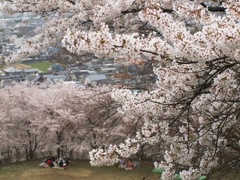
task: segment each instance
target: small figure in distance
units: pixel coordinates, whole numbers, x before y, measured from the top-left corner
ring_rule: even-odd
[[[132,170],[133,168],[133,164],[130,158],[126,160],[128,161],[126,162],[127,166],[126,166],[125,170]]]
[[[52,162],[50,157],[48,157],[48,159],[45,165],[43,166],[46,167],[50,167],[51,162]]]
[[[67,157],[65,161],[66,166],[69,166],[70,164],[69,160],[68,159]]]
[[[57,166],[56,160],[54,156],[51,156],[51,162],[52,160],[50,167],[56,166],[55,167]]]
[[[44,167],[46,165],[47,161],[49,158],[49,156],[47,156],[42,163],[39,164],[39,166]]]
[[[119,163],[118,168],[126,168],[127,167],[126,160],[127,159],[121,159]]]
[[[56,160],[54,156],[51,156],[51,160],[55,162],[55,160]]]
[[[63,167],[63,160],[61,159],[59,163],[59,167]]]

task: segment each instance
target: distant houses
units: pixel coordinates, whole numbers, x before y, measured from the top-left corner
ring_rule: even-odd
[[[131,63],[125,63],[126,60],[122,57],[117,59],[125,62],[123,63],[119,63],[120,61],[116,62],[116,60],[103,60],[100,62],[84,63],[80,65],[76,64],[69,64],[64,66],[59,63],[52,64],[47,70],[47,72],[41,72],[36,68],[25,68],[9,67],[1,71],[3,72],[0,76],[0,82],[21,81],[27,81],[29,85],[34,84],[40,85],[45,83],[47,85],[58,82],[71,83],[79,84],[83,85],[92,86],[103,84],[120,85],[124,84],[125,86],[134,87],[138,87],[140,84],[144,86],[149,86],[149,83],[154,83],[156,78],[152,74],[148,72],[145,75],[137,73],[141,73],[141,69],[135,68],[136,64],[132,65]],[[140,62],[137,58],[137,60],[141,63],[137,66],[141,67],[146,60]]]
[[[96,74],[98,73],[94,71],[82,70],[75,69],[68,71],[61,71],[65,69],[63,68],[58,64],[51,66],[51,71],[41,73],[37,68],[28,68],[22,69],[14,67],[9,67],[3,70],[3,74],[0,77],[0,81],[8,82],[17,81],[27,81],[29,85],[30,84],[37,84],[48,83],[65,82],[69,81],[81,83],[87,85],[91,85],[93,86],[102,83],[108,79],[106,75],[104,74]],[[90,74],[93,73],[95,74]]]
[[[88,75],[85,80],[85,85],[93,85],[93,86],[98,84],[103,83],[103,85],[105,80],[106,82],[107,78],[105,74],[94,74],[92,75]]]
[[[38,73],[39,73],[39,69],[37,68],[30,68],[28,69],[24,69],[24,74],[27,75],[34,75]]]
[[[33,68],[21,69],[14,67],[9,67],[4,69],[2,74],[0,76],[0,87],[4,87],[13,83],[14,82],[26,81],[30,82],[31,81],[35,78],[36,74],[38,74],[39,70],[37,68]]]
[[[52,64],[48,69],[47,74],[43,74],[36,68],[28,68],[22,69],[15,67],[10,67],[3,70],[0,76],[0,81],[8,82],[13,81],[27,81],[30,83],[37,83],[39,84],[47,82],[57,82],[59,81],[81,83],[87,85],[110,84],[119,84],[121,81],[130,86],[137,86],[142,81],[141,76],[137,76],[136,74],[137,69],[129,67],[133,64],[142,65],[148,60],[141,55],[141,59],[130,59],[127,57],[120,55],[114,59],[101,58],[95,57],[85,57],[81,60],[77,60],[74,64],[69,64],[65,67],[58,63]],[[44,23],[41,19],[36,20],[28,15],[8,16],[3,15],[0,20],[3,28],[0,31],[0,54],[6,57],[11,55],[15,52],[18,51],[22,43],[29,38],[35,42],[38,42],[41,37],[41,34],[37,34],[33,31],[36,27],[40,26]],[[50,47],[44,52],[40,52],[34,56],[25,57],[21,62],[28,62],[54,59],[51,53],[59,49],[54,47]],[[130,75],[135,77],[130,79],[128,78],[123,79],[121,74],[124,74],[126,78]],[[28,22],[27,26],[21,22],[27,18]],[[156,77],[151,74],[147,73],[146,76]],[[0,65],[5,65],[3,61],[0,61]],[[153,81],[156,79],[152,77]]]
[[[43,76],[47,81],[52,81],[56,83],[57,82],[61,82],[65,80],[66,76],[67,75],[61,75],[52,74]]]
[[[15,67],[10,67],[3,70],[0,76],[0,82],[21,81],[28,81],[29,84],[34,83],[40,84],[45,83],[62,81],[64,82],[79,83],[87,85],[110,84],[116,84],[123,83],[129,86],[139,86],[140,83],[145,83],[143,81],[143,77],[148,80],[147,77],[151,77],[151,84],[156,79],[154,75],[149,73],[145,73],[146,78],[140,74],[138,77],[139,70],[135,68],[131,68],[131,64],[136,64],[141,67],[149,60],[142,55],[140,59],[130,59],[119,54],[119,56],[114,58],[115,59],[100,58],[93,56],[85,57],[81,60],[78,59],[74,64],[70,64],[63,66],[59,63],[52,64],[49,68],[47,74],[43,74],[36,68],[28,68],[22,69]],[[0,55],[7,57],[12,55],[12,54],[20,49],[21,45],[26,39],[30,39],[37,43],[41,37],[41,34],[36,34],[34,31],[35,28],[44,24],[43,20],[36,19],[32,18],[28,15],[8,16],[3,15],[0,20],[2,23],[2,29],[0,29]],[[29,56],[22,59],[22,62],[30,62],[44,60],[50,60],[54,59],[51,53],[59,49],[55,47],[50,47],[44,52],[40,52],[33,56]],[[27,18],[28,22],[27,26],[21,22]],[[0,61],[1,68],[5,65],[3,61]],[[132,76],[135,78],[123,78],[122,74],[126,77]],[[68,54],[66,58],[71,58]]]
[[[77,81],[84,82],[87,76],[91,74],[88,72],[74,72],[70,75],[72,75],[71,78],[72,76],[71,80],[73,81]]]
[[[49,71],[56,73],[64,70],[64,68],[58,63],[56,64],[49,65],[51,66],[48,68],[48,72]]]
[[[113,67],[101,67],[100,69],[101,73],[103,73],[109,75],[115,74],[117,70],[117,68]]]
[[[5,75],[5,76],[12,77],[24,76],[29,75],[37,74],[39,72],[38,68],[31,68],[21,69],[13,67],[9,67],[9,68],[4,69],[4,71],[3,71]]]
[[[16,78],[23,77],[24,76],[24,72],[23,69],[19,69],[14,67],[10,67],[5,69],[4,70],[5,77],[6,76],[10,78]]]

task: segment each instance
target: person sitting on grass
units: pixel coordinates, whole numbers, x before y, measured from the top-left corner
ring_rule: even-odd
[[[127,167],[126,160],[127,159],[121,159],[119,164],[118,167],[119,168],[126,168]]]
[[[133,164],[131,160],[132,159],[127,159],[126,165],[127,165],[125,169],[126,170],[132,170],[133,168]]]
[[[51,162],[50,167],[58,166],[57,165],[56,160],[54,156],[51,156]]]
[[[60,166],[58,167],[63,167],[63,160],[61,159],[58,165]]]
[[[67,168],[67,166],[65,162],[64,161],[62,168],[65,169]]]
[[[69,166],[70,164],[69,160],[68,159],[67,157],[65,161],[66,166]]]
[[[50,167],[51,161],[50,156],[47,161],[46,160],[46,164],[42,167]]]
[[[54,167],[55,166],[53,161],[51,159],[50,165],[49,163],[49,167]]]
[[[42,163],[39,164],[39,166],[44,167],[46,165],[47,161],[49,158],[49,156],[47,156]]]
[[[51,160],[55,162],[56,160],[54,156],[51,156]]]

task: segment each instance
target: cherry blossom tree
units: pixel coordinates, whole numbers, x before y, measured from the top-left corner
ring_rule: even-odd
[[[99,34],[106,42],[101,41],[105,46],[93,49],[100,54],[104,53],[114,55],[114,53],[129,54],[134,57],[138,57],[141,52],[147,53],[150,58],[159,60],[160,66],[154,70],[158,77],[157,88],[149,93],[134,94],[126,90],[116,90],[114,94],[115,98],[122,102],[123,106],[120,110],[125,113],[136,114],[140,112],[145,114],[146,123],[134,139],[127,140],[125,144],[109,147],[108,151],[98,150],[90,152],[92,165],[113,164],[118,161],[119,155],[128,157],[137,152],[140,144],[145,143],[155,144],[159,143],[162,149],[159,153],[159,159],[155,166],[166,170],[162,175],[163,179],[173,179],[175,170],[182,166],[183,168],[179,175],[183,179],[197,179],[203,174],[208,174],[213,168],[222,166],[238,167],[236,161],[239,148],[238,133],[234,127],[238,127],[239,113],[239,32],[239,12],[235,9],[240,6],[238,1],[228,1],[223,4],[227,14],[221,17],[213,14],[196,2],[181,1],[168,4],[174,11],[170,14],[164,12],[162,4],[150,4],[137,14],[140,19],[155,28],[153,33],[146,36],[134,34],[114,35],[106,24],[102,24],[101,32],[87,32],[88,39],[95,38]],[[78,40],[79,44],[72,44],[70,40],[76,39],[81,32],[72,32],[66,38],[67,46],[81,52],[83,40]],[[194,25],[201,24],[200,30],[192,31]],[[221,155],[225,152],[229,152],[226,158]],[[190,21],[191,27],[186,26]],[[91,47],[95,47],[96,43]]]
[[[126,64],[123,68],[113,75],[113,79],[118,82],[116,83],[115,83],[114,87],[131,89],[139,91],[145,91],[151,89],[152,89],[152,85],[155,84],[156,78],[153,71],[153,67],[156,65],[151,61],[153,60],[145,59],[130,59],[132,60],[128,60]],[[121,57],[119,58],[124,60],[127,58],[125,57]],[[131,61],[131,63],[128,62]]]
[[[71,158],[88,158],[88,152],[92,149],[106,147],[115,142],[121,142],[127,137],[133,136],[136,129],[142,125],[141,117],[138,116],[129,118],[117,111],[120,104],[113,100],[111,96],[111,87],[105,86],[93,88],[76,87],[76,85],[68,84],[56,84],[43,89],[44,86],[28,86],[24,83],[22,83],[0,89],[1,99],[1,117],[0,126],[1,138],[0,150],[4,155],[5,161],[18,160],[28,160],[40,156],[40,154],[45,155],[67,156]]]
[[[158,61],[158,67],[153,69],[158,78],[155,89],[149,92],[139,93],[133,93],[127,90],[115,90],[112,97],[123,105],[118,111],[133,116],[142,113],[145,121],[144,125],[136,134],[136,138],[130,138],[120,145],[112,145],[107,149],[95,149],[90,152],[91,165],[112,165],[118,161],[120,157],[129,157],[139,151],[139,147],[144,144],[159,145],[160,149],[158,160],[154,163],[156,168],[166,168],[162,175],[162,179],[173,179],[175,170],[182,166],[179,176],[183,179],[197,179],[203,174],[210,174],[212,169],[223,166],[230,167],[231,170],[238,167],[239,151],[239,71],[240,49],[240,16],[239,12],[240,4],[238,0],[215,1],[187,0],[142,0],[112,1],[108,0],[94,1],[87,0],[79,1],[75,0],[29,1],[5,0],[1,9],[10,12],[30,12],[44,17],[44,25],[35,30],[43,35],[40,42],[36,44],[30,39],[26,41],[26,45],[22,47],[20,51],[6,60],[8,62],[16,61],[24,56],[36,53],[50,46],[61,45],[71,52],[81,54],[92,53],[99,57],[105,57],[114,58],[120,55],[126,56],[130,59],[138,59],[143,54],[153,61]],[[226,158],[221,155],[225,152]],[[218,11],[223,13],[214,13]]]
[[[57,87],[50,87],[48,94],[52,94],[55,103],[49,103],[48,99],[52,99],[48,97],[44,102],[44,107],[48,107],[48,112],[50,109],[50,125],[48,127],[44,126],[47,130],[46,134],[50,134],[46,138],[49,142],[46,147],[51,147],[51,149],[58,149],[58,155],[61,147],[67,147],[69,152],[65,155],[72,156],[80,153],[80,158],[84,158],[88,157],[88,153],[90,149],[104,147],[115,142],[121,142],[128,136],[130,136],[134,129],[142,124],[141,117],[138,116],[129,118],[117,111],[119,104],[111,98],[111,88],[107,86],[91,88],[80,88],[82,89],[71,88],[67,86],[64,89],[60,83]],[[49,104],[53,104],[53,106],[49,108]],[[56,147],[52,146],[55,141]],[[57,125],[56,129],[53,127]]]
[[[69,52],[65,47],[58,47],[58,50],[54,53],[52,53],[53,58],[58,62],[62,64],[63,64],[68,67],[71,64],[75,64],[77,66],[82,66],[84,62],[88,62],[92,60],[94,58],[94,54],[88,54],[80,55],[76,53]]]
[[[38,146],[38,143],[42,140],[41,135],[37,130],[38,126],[34,125],[32,122],[37,116],[38,106],[40,102],[33,97],[36,92],[37,88],[27,88],[25,84],[21,86],[17,85],[15,88],[11,87],[7,87],[1,90],[1,135],[2,133],[1,140],[1,150],[7,145],[10,151],[16,151],[16,153],[11,153],[17,155],[17,160],[24,159],[28,160],[34,158],[35,152]],[[25,153],[25,158],[21,157],[23,154],[19,151],[23,149]]]

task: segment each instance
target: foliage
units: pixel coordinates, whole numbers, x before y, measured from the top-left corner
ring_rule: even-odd
[[[161,173],[165,171],[165,169],[163,168],[154,168],[152,172],[159,173]]]
[[[164,168],[154,168],[152,172],[157,173],[162,173],[166,171]],[[176,172],[174,179],[175,180],[182,180],[181,176],[177,173]],[[206,176],[202,176],[197,179],[198,180],[202,180],[208,178]]]
[[[208,178],[205,176],[200,176],[202,177],[198,178],[198,180],[202,180]]]

